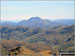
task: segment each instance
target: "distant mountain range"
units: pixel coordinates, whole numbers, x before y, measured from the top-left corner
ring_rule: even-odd
[[[63,20],[64,19],[52,21],[45,19],[43,19],[39,17],[32,17],[28,20],[23,20],[17,23],[7,22],[1,22],[0,26],[1,25],[2,26],[21,26],[32,27],[36,27],[45,28],[49,28],[54,26],[65,25],[70,25],[75,24],[74,21],[74,19],[69,19],[71,20],[67,19]]]
[[[59,20],[54,21],[61,24],[70,25],[75,24],[75,23],[74,19],[63,19]]]

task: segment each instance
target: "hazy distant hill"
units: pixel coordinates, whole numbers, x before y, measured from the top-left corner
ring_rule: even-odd
[[[59,20],[54,21],[58,23],[60,24],[63,24],[68,25],[75,24],[75,19],[61,19]]]
[[[23,20],[17,23],[13,22],[15,23],[9,22],[2,22],[0,25],[5,26],[23,26],[35,28],[39,27],[42,28],[50,28],[55,26],[64,25],[68,25],[75,24],[74,21],[74,19],[66,20],[68,19],[62,20],[64,19],[60,20],[51,21],[49,20],[43,19],[39,17],[32,17],[28,20]]]
[[[1,21],[0,24],[2,26],[15,26],[17,24],[14,22],[4,21],[6,22]]]
[[[39,17],[31,17],[30,19],[26,21],[24,20],[17,24],[17,25],[21,26],[34,27],[46,28],[54,26],[57,26],[59,24],[49,21],[51,20],[44,20]]]

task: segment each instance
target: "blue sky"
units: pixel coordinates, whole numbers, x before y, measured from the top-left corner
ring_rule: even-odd
[[[26,20],[30,18],[30,17],[34,17],[38,16],[44,19],[54,20],[59,19],[74,19],[74,1],[1,1],[1,20],[4,21],[11,21],[22,20]]]

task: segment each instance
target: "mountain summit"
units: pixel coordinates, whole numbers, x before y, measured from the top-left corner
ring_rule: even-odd
[[[43,20],[39,17],[32,17],[28,20],[31,21],[40,21]]]
[[[44,21],[39,17],[31,17],[27,22],[31,24],[34,23],[32,24],[41,23]]]
[[[43,20],[42,18],[38,17],[32,17],[28,20],[26,21],[22,20],[24,21],[20,21],[22,22],[18,24],[22,26],[33,27],[38,27],[42,28],[51,27],[49,26],[50,24],[50,20]]]

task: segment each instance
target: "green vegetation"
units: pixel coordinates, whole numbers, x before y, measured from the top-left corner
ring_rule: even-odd
[[[56,54],[60,51],[74,51],[74,41],[75,43],[74,38],[75,35],[74,32],[75,34],[74,29],[74,25],[66,25],[68,26],[63,25],[65,26],[60,26],[47,29],[37,28],[30,28],[22,26],[2,26],[0,27],[1,35],[1,47],[0,48],[2,49],[1,53],[2,51],[2,54],[9,53],[9,50],[11,50],[16,47],[23,46],[35,52],[40,52],[42,53],[46,51],[41,52],[43,50],[49,50],[54,53],[51,54],[57,53]]]

